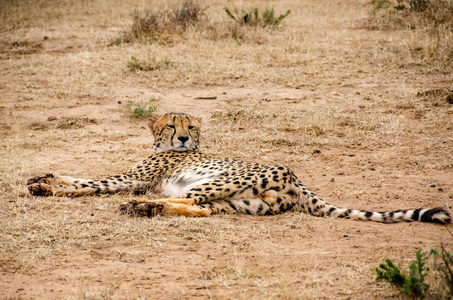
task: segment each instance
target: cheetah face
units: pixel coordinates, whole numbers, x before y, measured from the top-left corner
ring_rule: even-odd
[[[153,118],[148,121],[148,126],[151,130],[154,136],[154,154],[167,151],[199,151],[200,122],[197,118],[181,113],[168,113],[160,118]]]

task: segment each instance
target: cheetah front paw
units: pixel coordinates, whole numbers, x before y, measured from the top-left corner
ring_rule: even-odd
[[[27,187],[30,194],[37,196],[51,196],[55,193],[51,185],[55,179],[56,177],[52,174],[49,173],[43,176],[36,176],[27,180]]]
[[[157,215],[162,215],[164,210],[164,204],[160,203],[152,202],[140,202],[135,200],[131,200],[120,205],[120,212],[123,214],[128,214],[134,216],[153,217]]]
[[[54,195],[54,192],[53,187],[45,183],[32,183],[27,186],[28,190],[31,195],[40,196],[50,196]]]

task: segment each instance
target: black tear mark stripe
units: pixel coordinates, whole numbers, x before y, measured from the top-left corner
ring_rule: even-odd
[[[165,125],[160,131],[158,135],[160,135],[158,136],[162,135],[162,132],[166,129]]]
[[[174,146],[173,139],[176,133],[176,127],[173,128],[173,133],[170,140],[170,145],[173,147]],[[176,116],[173,116],[173,125],[175,124]]]

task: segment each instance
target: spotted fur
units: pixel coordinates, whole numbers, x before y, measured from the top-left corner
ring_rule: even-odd
[[[154,154],[126,173],[99,180],[78,179],[50,174],[34,177],[27,182],[30,193],[34,195],[51,196],[74,196],[125,191],[142,192],[151,190],[165,197],[157,200],[136,199],[123,204],[119,207],[123,212],[147,216],[153,216],[157,214],[193,216],[207,216],[218,213],[241,213],[253,215],[272,215],[291,210],[301,210],[320,217],[327,216],[390,223],[405,221],[416,221],[446,224],[451,222],[450,213],[441,208],[400,210],[389,212],[375,212],[337,207],[318,197],[306,187],[301,182],[289,168],[279,165],[265,165],[233,159],[215,159],[199,152],[200,122],[194,117],[180,113],[170,113],[160,118],[151,119],[148,124],[154,136]]]

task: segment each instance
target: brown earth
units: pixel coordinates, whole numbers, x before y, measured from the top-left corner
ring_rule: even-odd
[[[152,138],[143,120],[130,117],[125,108],[126,102],[145,103],[152,98],[159,98],[158,113],[181,111],[203,118],[203,151],[217,157],[230,156],[263,163],[278,162],[289,166],[308,187],[328,201],[339,206],[380,211],[424,207],[450,207],[453,203],[453,107],[449,101],[453,79],[448,61],[428,57],[429,51],[445,51],[431,48],[432,34],[416,29],[370,31],[369,23],[378,22],[369,15],[370,1],[251,1],[250,7],[275,7],[276,11],[293,10],[279,29],[241,28],[242,39],[233,39],[222,1],[206,1],[207,27],[193,27],[162,42],[109,44],[130,27],[132,10],[156,6],[140,1],[131,6],[124,1],[6,1],[1,7],[0,67],[0,299],[146,299],[179,298],[328,299],[401,298],[400,294],[384,282],[375,282],[375,267],[388,257],[404,268],[413,260],[416,249],[439,248],[441,242],[452,245],[451,226],[416,223],[385,224],[315,217],[295,211],[275,216],[216,215],[209,218],[162,217],[134,218],[119,214],[118,205],[132,196],[120,194],[73,198],[35,197],[26,194],[25,183],[29,177],[46,172],[85,178],[99,178],[124,171],[152,153]],[[132,70],[127,66],[132,56],[150,64],[163,61],[172,62],[150,71]],[[439,279],[433,279],[432,288],[439,286]],[[447,43],[453,35],[446,30]],[[217,99],[196,99],[214,95]]]

